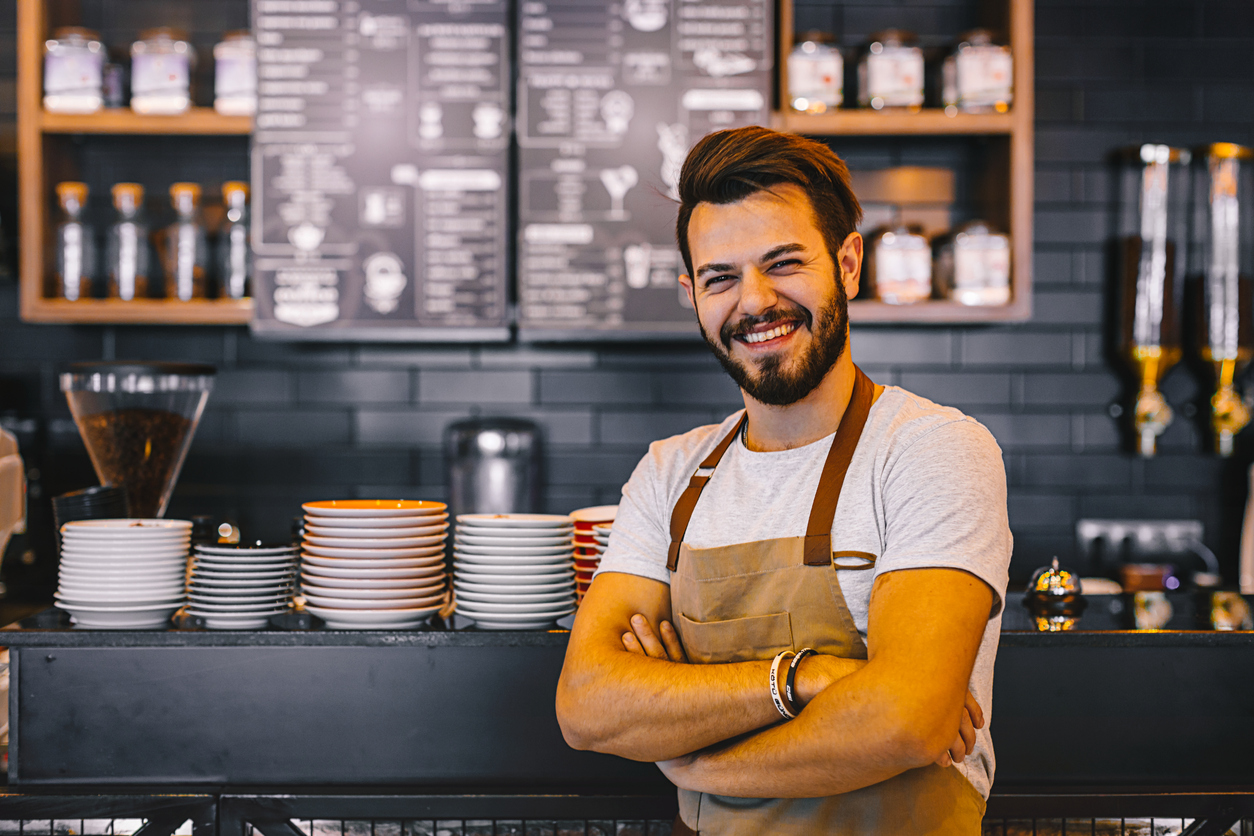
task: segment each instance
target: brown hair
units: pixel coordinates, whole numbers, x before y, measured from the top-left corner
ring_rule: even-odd
[[[737,202],[754,193],[787,183],[799,186],[807,195],[833,261],[846,237],[854,231],[862,216],[861,207],[851,188],[848,170],[844,162],[826,145],[811,139],[753,126],[716,132],[703,137],[690,151],[681,170],[678,186],[680,202],[676,226],[676,237],[688,274],[692,275],[693,268],[688,240],[688,227],[692,212],[699,203],[727,204]]]

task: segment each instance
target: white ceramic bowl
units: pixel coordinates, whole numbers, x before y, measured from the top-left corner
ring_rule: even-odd
[[[448,522],[448,513],[440,513],[415,516],[381,517],[346,517],[342,516],[332,517],[306,515],[306,525],[332,526],[339,528],[403,528],[435,525]]]

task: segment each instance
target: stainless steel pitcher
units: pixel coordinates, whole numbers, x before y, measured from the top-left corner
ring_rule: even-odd
[[[542,442],[539,428],[532,422],[522,419],[500,418],[480,418],[455,422],[446,428],[444,440],[450,514],[533,512],[543,511],[542,478]]]

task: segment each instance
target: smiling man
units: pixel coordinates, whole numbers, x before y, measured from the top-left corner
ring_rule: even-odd
[[[606,555],[576,618],[557,695],[557,716],[570,745],[656,763],[680,790],[676,833],[978,834],[995,762],[986,720],[991,716],[991,682],[1011,548],[1001,450],[985,428],[962,414],[892,386],[875,385],[854,365],[849,353],[848,300],[857,293],[864,244],[855,229],[861,213],[844,164],[821,143],[759,127],[709,134],[692,149],[681,173],[677,237],[688,273],[681,277],[708,345],[742,390],[745,408],[722,422],[654,443],[627,483]]]

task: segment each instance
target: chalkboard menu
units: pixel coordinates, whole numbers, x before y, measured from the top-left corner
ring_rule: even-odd
[[[255,332],[304,339],[496,340],[509,338],[506,246],[509,236],[510,24],[508,0],[252,0],[253,23],[258,49],[259,97],[252,149]]]
[[[688,150],[703,134],[724,128],[766,123],[771,103],[773,4],[765,0],[612,0],[605,2],[518,0],[517,37],[518,82],[516,131],[519,147],[517,258],[519,334],[524,339],[549,340],[698,336],[693,317],[676,279],[684,267],[674,240],[676,178]]]

